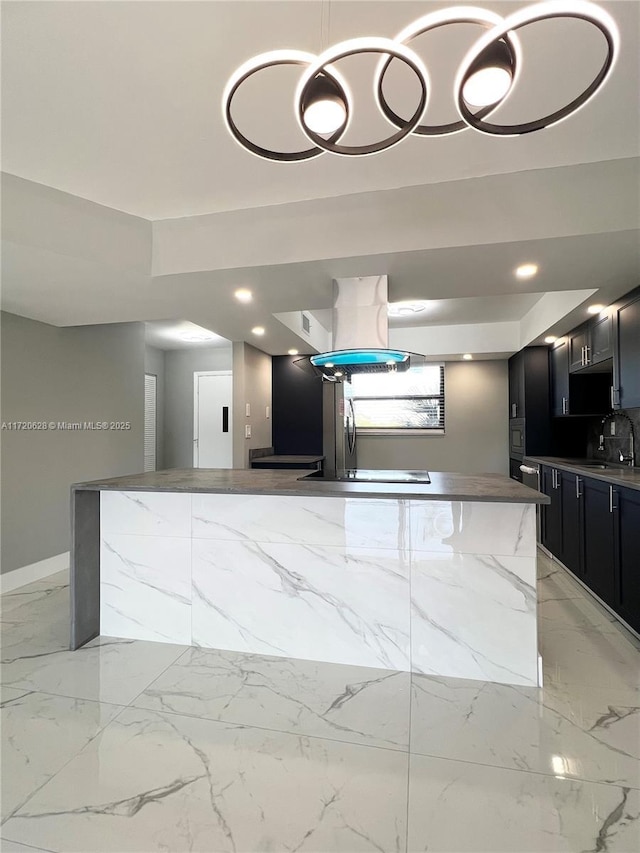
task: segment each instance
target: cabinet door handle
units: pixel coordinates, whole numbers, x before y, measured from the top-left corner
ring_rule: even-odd
[[[590,354],[589,354],[591,347],[587,346],[586,345],[584,349],[585,349],[585,365],[588,366],[590,362]]]
[[[584,366],[585,360],[585,349],[584,345],[581,349],[581,366]]]
[[[610,389],[611,408],[613,409],[614,407],[614,386],[612,385]]]
[[[609,488],[609,512],[612,513],[618,510],[617,501],[617,492],[612,485]]]
[[[576,497],[578,500],[582,496],[581,487],[580,489],[582,480],[579,476],[576,476]]]
[[[567,398],[563,396],[562,401],[562,414],[567,414],[567,408],[568,410],[567,402]]]
[[[517,412],[517,404],[515,403],[513,403],[511,407],[512,413],[511,411],[511,416],[512,418],[516,418]]]

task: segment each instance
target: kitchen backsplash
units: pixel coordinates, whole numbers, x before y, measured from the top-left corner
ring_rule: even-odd
[[[618,414],[615,418],[615,436],[610,435],[610,421],[606,423],[603,430],[601,426],[601,418],[591,418],[588,425],[587,442],[587,457],[597,459],[604,462],[619,462],[619,450],[628,456],[630,445],[629,439],[630,427],[629,422]],[[635,443],[636,465],[640,465],[640,407],[631,409],[621,410],[633,421],[635,436]],[[601,433],[604,433],[604,451],[598,451]]]

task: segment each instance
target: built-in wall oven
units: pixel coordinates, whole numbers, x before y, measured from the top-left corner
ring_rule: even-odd
[[[522,460],[525,449],[525,419],[510,419],[509,424],[509,457]]]

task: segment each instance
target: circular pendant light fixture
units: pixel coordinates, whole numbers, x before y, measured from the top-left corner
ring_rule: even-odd
[[[395,37],[395,41],[406,44],[430,31],[453,24],[477,24],[488,30],[501,25],[504,20],[501,16],[491,11],[475,7],[462,6],[449,9],[438,10],[418,19],[406,27]],[[376,72],[374,84],[378,105],[382,113],[389,121],[397,126],[403,126],[405,122],[390,106],[385,96],[383,86],[385,76],[394,57],[382,57]],[[469,125],[461,119],[457,121],[438,125],[418,125],[413,131],[414,135],[433,136],[448,135],[469,129]],[[519,41],[516,36],[506,35],[505,42],[512,58],[514,67],[519,68],[521,61],[521,50]],[[482,116],[488,115],[498,104],[494,101],[487,103],[487,108],[481,111]],[[503,98],[508,94],[508,90],[504,93]]]
[[[457,75],[454,87],[454,97],[461,118],[474,129],[489,135],[516,136],[541,130],[561,122],[586,104],[602,86],[612,70],[619,48],[619,34],[613,18],[601,8],[592,3],[579,0],[568,2],[564,0],[550,0],[518,11],[504,19],[502,24],[481,37],[464,58]],[[506,35],[530,24],[557,18],[573,18],[583,20],[597,27],[604,36],[607,46],[607,54],[603,64],[591,83],[585,88],[583,92],[563,107],[538,119],[513,125],[504,125],[487,122],[479,115],[472,112],[466,99],[467,87],[476,75],[492,61],[497,45]]]
[[[420,58],[409,48],[390,39],[370,37],[353,39],[337,44],[321,54],[304,72],[298,86],[295,99],[299,122],[307,137],[317,146],[332,153],[344,156],[360,156],[374,154],[392,147],[400,142],[413,131],[420,121],[426,108],[428,91],[428,73]],[[315,85],[316,75],[324,73],[327,66],[344,58],[369,53],[381,54],[385,57],[390,56],[404,62],[417,76],[420,86],[420,96],[414,113],[407,121],[400,124],[398,130],[384,139],[367,145],[349,146],[340,144],[337,140],[325,139],[305,123],[304,105],[309,96],[309,90]]]
[[[470,129],[492,136],[517,136],[537,131],[559,123],[583,107],[599,90],[611,74],[619,49],[619,30],[610,14],[588,0],[548,0],[520,10],[504,18],[489,10],[466,6],[438,10],[418,19],[401,31],[395,39],[377,37],[352,39],[333,46],[319,55],[297,50],[275,50],[252,58],[238,68],[226,84],[223,95],[223,117],[229,132],[240,145],[256,156],[280,162],[296,162],[315,158],[326,152],[342,156],[360,156],[374,154],[395,146],[408,136],[442,136]],[[516,31],[532,23],[572,17],[590,23],[601,32],[606,42],[607,55],[598,72],[584,91],[563,107],[540,118],[519,124],[505,125],[486,120],[515,90],[522,63],[522,51]],[[294,111],[300,127],[313,146],[300,151],[278,152],[256,144],[242,133],[232,115],[232,103],[239,87],[254,74],[279,65],[296,65],[304,69],[295,91]],[[460,119],[446,124],[422,124],[427,105],[430,83],[428,71],[422,60],[407,44],[432,29],[459,23],[477,24],[485,30],[463,59],[455,77],[454,100]],[[395,129],[387,138],[364,145],[347,145],[340,142],[349,128],[353,99],[346,82],[334,66],[341,59],[367,53],[381,54],[374,78],[374,95],[381,114]],[[384,92],[384,79],[391,63],[400,60],[413,71],[420,85],[420,93],[414,113],[406,120],[390,107]]]

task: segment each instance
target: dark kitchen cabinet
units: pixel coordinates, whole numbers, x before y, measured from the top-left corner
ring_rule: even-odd
[[[550,503],[542,506],[542,517],[541,532],[542,544],[562,562],[562,483],[558,469],[545,466],[541,466],[540,473],[541,491],[550,498]]]
[[[589,332],[588,323],[572,331],[568,336],[569,356],[569,369],[571,373],[580,370],[586,366],[586,355],[589,345]]]
[[[556,417],[572,415],[593,416],[606,414],[611,409],[611,392],[612,380],[611,367],[607,370],[607,361],[602,361],[596,366],[572,372],[571,367],[572,352],[585,352],[580,348],[588,346],[580,342],[585,339],[576,332],[557,341],[550,350],[552,415]]]
[[[509,361],[509,418],[523,418],[525,415],[525,386],[524,363],[524,351],[520,351],[513,356]]]
[[[588,356],[589,364],[596,365],[607,361],[613,357],[614,345],[614,333],[613,311],[610,309],[606,309],[590,323],[590,338]]]
[[[562,563],[580,578],[583,574],[583,550],[582,546],[583,532],[583,506],[582,502],[583,488],[583,478],[573,473],[562,471],[559,475],[561,483],[560,491],[561,513],[561,526],[562,530],[561,541]]]
[[[614,367],[614,408],[631,408],[640,407],[640,289],[629,294],[613,307]]]
[[[616,610],[631,627],[640,632],[640,491],[629,489],[619,489],[617,497],[618,515],[618,542],[617,557],[619,586]]]
[[[565,337],[556,342],[550,352],[552,399],[552,412],[553,416],[569,415],[569,338]]]
[[[510,478],[522,483],[523,481],[523,475],[520,469],[522,462],[520,459],[511,458],[509,463],[510,473]]]
[[[584,521],[583,554],[583,581],[605,602],[615,609],[616,603],[616,573],[615,558],[616,548],[617,504],[618,496],[616,488],[605,482],[584,477],[583,488],[583,517]]]

